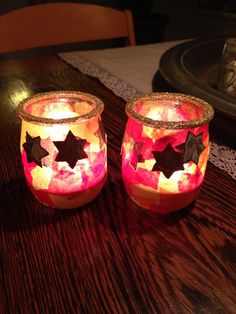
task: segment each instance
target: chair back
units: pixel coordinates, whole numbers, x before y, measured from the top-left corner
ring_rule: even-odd
[[[104,40],[118,38],[125,38],[125,45],[135,45],[135,39],[132,13],[128,10],[123,11],[111,8],[91,4],[73,3],[48,3],[44,4],[35,5],[15,10],[0,16],[0,53],[6,53],[19,51],[27,49],[73,43],[78,43],[92,41]]]

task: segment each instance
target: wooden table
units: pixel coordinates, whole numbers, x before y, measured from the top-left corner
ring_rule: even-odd
[[[193,205],[177,213],[164,216],[152,213],[140,208],[131,201],[125,192],[121,177],[121,164],[120,149],[126,121],[124,110],[125,102],[103,86],[100,82],[80,73],[53,55],[45,58],[13,60],[0,62],[0,160],[1,164],[0,173],[1,200],[0,207],[0,244],[1,254],[0,265],[1,313],[127,313],[236,313],[236,257],[236,183],[228,174],[209,163],[204,183],[199,196]],[[102,118],[108,137],[108,179],[101,193],[92,203],[79,209],[71,210],[55,210],[44,206],[35,199],[26,185],[19,152],[20,122],[15,112],[15,108],[19,101],[32,94],[50,90],[80,90],[95,94],[105,102],[105,108]]]

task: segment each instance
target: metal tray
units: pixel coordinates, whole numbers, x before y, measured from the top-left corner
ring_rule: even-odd
[[[160,59],[159,70],[153,79],[153,87],[154,91],[159,90],[158,79],[159,75],[176,91],[189,94],[203,99],[211,104],[217,113],[231,119],[231,123],[236,121],[236,98],[218,90],[217,88],[218,70],[221,59],[223,47],[226,38],[212,38],[214,39],[196,40],[192,40],[175,46],[164,53]]]

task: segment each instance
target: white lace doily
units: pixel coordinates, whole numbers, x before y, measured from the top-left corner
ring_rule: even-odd
[[[236,151],[226,146],[222,145],[218,145],[212,141],[211,145],[211,149],[209,159],[209,161],[217,167],[227,172],[232,178],[236,180]]]
[[[74,67],[78,69],[83,73],[99,79],[106,87],[114,92],[118,96],[127,101],[138,95],[149,93],[152,91],[152,79],[158,68],[160,58],[163,52],[179,42],[166,43],[161,43],[141,46],[120,48],[100,50],[80,51],[59,54],[59,57]],[[209,161],[217,167],[225,171],[234,179],[236,179],[236,151],[226,146],[217,144],[212,141]]]

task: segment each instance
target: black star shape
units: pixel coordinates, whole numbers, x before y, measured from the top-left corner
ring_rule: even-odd
[[[133,158],[131,162],[132,167],[136,170],[137,164],[139,162],[143,162],[144,160],[142,155],[141,152],[143,145],[143,143],[141,142],[136,142],[134,145],[133,152],[134,156],[134,160]]]
[[[74,168],[78,160],[87,158],[88,157],[85,151],[84,150],[84,145],[86,144],[86,140],[84,139],[80,139],[78,140],[71,131],[69,131],[64,141],[55,141],[53,142],[59,151],[59,152],[55,160],[56,161],[66,161],[72,169],[73,168]]]
[[[156,161],[152,169],[152,171],[162,171],[166,178],[170,178],[173,173],[178,170],[184,170],[183,163],[183,153],[180,153],[174,150],[170,143],[168,144],[163,151],[152,151],[153,154]]]
[[[40,136],[33,138],[26,132],[26,141],[23,145],[23,147],[26,153],[28,163],[33,162],[35,162],[38,166],[42,167],[41,159],[49,154],[40,144],[41,139]]]
[[[175,147],[181,151],[184,151],[184,163],[186,163],[190,161],[192,161],[196,164],[198,164],[199,157],[205,148],[202,141],[202,133],[196,136],[193,133],[189,132],[188,133],[185,143],[181,144]]]

